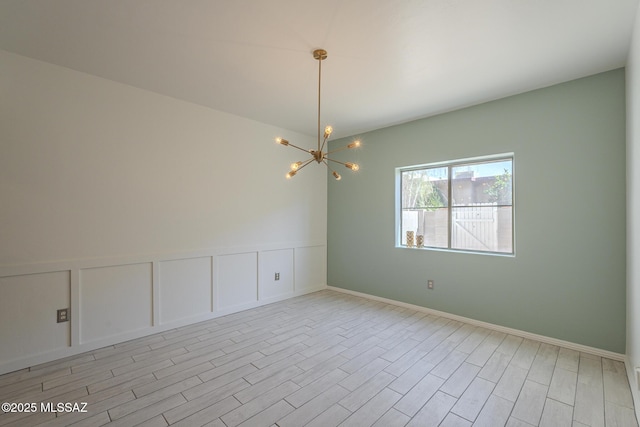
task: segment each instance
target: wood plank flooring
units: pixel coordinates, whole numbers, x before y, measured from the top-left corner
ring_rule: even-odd
[[[334,426],[426,427],[431,426],[509,426],[638,427],[623,363],[478,327],[400,307],[326,290],[26,369],[0,376],[0,402],[42,403],[87,402],[86,413],[0,413],[0,426],[169,426],[249,427]]]

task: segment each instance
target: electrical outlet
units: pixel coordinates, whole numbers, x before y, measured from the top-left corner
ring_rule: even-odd
[[[279,281],[280,279],[280,273],[278,272],[279,273],[275,273],[275,281]]]
[[[434,280],[429,279],[427,283],[428,290],[429,289],[434,289]]]
[[[69,309],[67,308],[63,309],[61,309],[57,310],[57,323],[60,323],[69,321]]]

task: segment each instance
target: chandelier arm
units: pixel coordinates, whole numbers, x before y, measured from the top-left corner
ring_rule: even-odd
[[[311,159],[307,161],[300,166],[296,169],[296,173],[306,166],[310,164],[313,160],[314,159]]]
[[[325,164],[329,171],[333,173],[333,174],[337,173],[336,171],[331,168],[327,162],[323,160],[324,165]],[[331,159],[326,159],[329,160]]]
[[[327,152],[327,155],[341,151],[351,148],[347,146],[345,146],[340,148]]]
[[[340,180],[341,178],[341,177],[336,171],[331,168],[327,162],[323,159],[323,163],[325,164],[328,169],[336,179],[336,180]]]
[[[324,150],[324,146],[325,146],[327,139],[328,141],[329,136],[324,137],[324,141],[323,139],[322,145],[320,149],[320,151]]]
[[[339,161],[332,159],[328,158],[325,154],[324,160],[325,159],[329,161],[341,164],[345,166],[346,166],[348,165],[344,162]]]
[[[292,147],[300,150],[306,152],[304,153],[309,153],[309,150],[302,148],[293,144],[290,143],[286,146],[290,146]]]

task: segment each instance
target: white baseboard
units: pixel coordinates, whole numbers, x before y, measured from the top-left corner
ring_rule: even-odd
[[[619,361],[625,361],[625,355],[618,353],[596,348],[554,338],[502,326],[432,309],[416,305],[345,289],[332,286],[327,286],[328,289],[348,294],[407,308],[470,324],[505,333],[558,346],[607,358]]]

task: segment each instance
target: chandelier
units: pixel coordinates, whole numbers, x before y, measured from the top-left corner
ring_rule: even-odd
[[[329,157],[330,154],[347,149],[358,148],[361,144],[359,140],[354,141],[344,147],[330,151],[324,152],[325,145],[333,130],[332,126],[326,126],[322,138],[321,135],[320,114],[321,94],[321,64],[323,60],[327,58],[327,51],[322,49],[313,50],[313,57],[317,60],[319,65],[318,80],[318,120],[317,143],[317,150],[307,150],[290,143],[285,139],[279,137],[275,140],[280,144],[286,146],[290,146],[310,154],[311,157],[305,160],[299,161],[291,164],[290,171],[286,174],[286,178],[289,179],[296,175],[297,172],[314,161],[325,164],[336,180],[341,180],[341,175],[329,166],[329,162],[340,164],[353,171],[359,171],[359,165],[355,163],[338,161]]]

